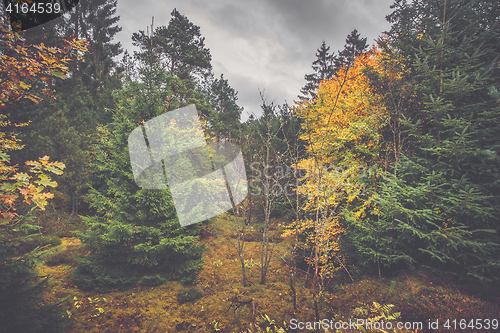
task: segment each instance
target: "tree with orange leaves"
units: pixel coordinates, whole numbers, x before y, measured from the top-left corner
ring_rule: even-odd
[[[381,137],[381,129],[387,124],[387,114],[380,97],[371,90],[369,77],[365,74],[367,69],[378,71],[379,50],[373,49],[356,55],[351,62],[346,62],[343,67],[338,69],[333,79],[322,82],[313,101],[303,101],[295,107],[295,115],[303,119],[303,134],[301,138],[307,142],[306,147],[309,157],[299,162],[296,166],[306,172],[299,192],[306,197],[307,203],[304,209],[306,218],[298,223],[297,230],[305,237],[304,250],[311,252],[306,260],[314,271],[312,286],[315,303],[317,295],[321,295],[323,278],[331,277],[333,272],[343,268],[349,273],[344,265],[345,258],[340,255],[339,241],[345,229],[341,223],[341,211],[351,205],[366,205],[366,183],[369,168],[377,164],[379,153],[385,149]]]
[[[46,251],[41,251],[37,248],[27,254],[20,249],[20,245],[30,241],[38,227],[30,224],[30,215],[17,213],[22,204],[43,210],[53,195],[46,190],[50,187],[56,187],[57,183],[50,178],[49,173],[60,175],[65,166],[62,162],[49,162],[49,157],[45,156],[37,161],[24,162],[29,168],[29,173],[18,171],[17,166],[10,165],[9,151],[23,148],[13,129],[29,125],[28,123],[12,124],[5,114],[0,114],[0,285],[0,321],[4,332],[52,332],[61,331],[61,314],[51,316],[50,309],[56,307],[59,303],[43,305],[39,300],[42,290],[41,286],[47,278],[38,277],[35,268]],[[67,49],[49,48],[42,45],[26,45],[20,35],[10,30],[5,17],[0,16],[0,106],[5,106],[22,98],[27,98],[37,103],[42,99],[40,93],[51,97],[51,91],[47,89],[35,91],[34,86],[38,81],[48,82],[55,76],[64,78],[68,71],[67,64],[85,49],[85,41],[67,41]]]
[[[0,107],[4,107],[7,103],[11,103],[23,98],[27,98],[38,104],[42,99],[41,94],[52,97],[52,92],[48,87],[36,92],[32,89],[38,81],[49,83],[55,75],[55,77],[65,78],[68,71],[67,65],[76,58],[86,51],[87,40],[63,39],[64,49],[53,47],[47,47],[43,44],[37,45],[26,45],[23,38],[18,33],[11,30],[8,24],[8,19],[0,14]]]

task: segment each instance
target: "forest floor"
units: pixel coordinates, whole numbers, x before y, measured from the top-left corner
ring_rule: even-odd
[[[81,228],[80,224],[74,222],[62,227],[63,231],[52,228],[47,229],[46,237],[57,235],[61,238],[61,248],[39,267],[39,274],[52,276],[50,287],[44,297],[44,302],[54,302],[68,296],[70,301],[62,305],[73,324],[67,332],[163,332],[253,332],[252,318],[256,318],[256,332],[282,332],[290,326],[292,307],[288,270],[285,260],[289,252],[292,240],[281,238],[283,219],[274,219],[271,231],[273,253],[266,284],[260,285],[260,273],[261,235],[258,224],[247,228],[244,256],[246,267],[248,286],[242,284],[241,265],[236,248],[236,217],[225,215],[217,219],[214,224],[205,227],[201,241],[207,245],[207,250],[204,254],[204,265],[194,285],[184,286],[176,282],[169,282],[156,287],[137,285],[130,290],[101,293],[84,292],[71,283],[71,275],[78,263],[78,257],[86,254],[79,240],[71,235],[71,228]],[[491,327],[500,320],[499,291],[492,289],[476,289],[472,286],[456,286],[447,281],[420,271],[403,273],[390,278],[361,277],[350,283],[344,278],[333,279],[325,284],[325,291],[319,302],[320,318],[330,326],[320,332],[336,332],[335,325],[345,324],[337,332],[359,332],[366,327],[366,320],[371,318],[373,323],[390,322],[395,326],[399,321],[409,329],[396,332],[433,332],[468,331],[480,332],[476,320],[471,327],[471,320],[482,319],[482,325],[489,319]],[[315,315],[311,291],[306,287],[304,274],[300,274],[297,283],[298,322],[313,324]],[[349,320],[365,325],[353,330],[348,329]],[[367,332],[382,332],[377,325]],[[434,327],[438,323],[439,330],[431,330],[428,326]]]

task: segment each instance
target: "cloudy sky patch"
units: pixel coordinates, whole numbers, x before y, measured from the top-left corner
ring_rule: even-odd
[[[346,37],[355,28],[371,43],[386,30],[390,28],[384,17],[391,12],[390,6],[394,0],[260,0],[248,1],[214,0],[161,0],[118,0],[117,14],[122,17],[118,24],[124,29],[116,37],[129,52],[136,50],[131,44],[131,35],[151,25],[151,17],[154,16],[154,26],[168,25],[171,11],[175,8],[192,22],[200,27],[206,46],[211,50],[213,70],[216,76],[222,74],[229,80],[229,84],[238,91],[239,105],[244,107],[242,121],[248,118],[248,113],[261,114],[259,90],[264,91],[269,101],[281,104],[286,100],[291,105],[305,84],[304,75],[312,72],[311,64],[315,59],[315,52],[324,39],[334,52],[343,49]]]

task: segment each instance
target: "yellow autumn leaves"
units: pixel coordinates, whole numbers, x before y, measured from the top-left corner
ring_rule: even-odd
[[[301,139],[305,141],[308,157],[300,161],[296,167],[305,171],[299,192],[305,197],[304,211],[310,217],[298,222],[297,231],[307,235],[306,243],[314,250],[316,259],[321,258],[321,270],[333,272],[336,268],[328,267],[334,252],[338,263],[342,260],[339,252],[338,241],[344,231],[339,222],[342,209],[353,205],[359,208],[370,205],[364,195],[366,189],[361,179],[367,176],[367,169],[376,165],[381,152],[385,149],[382,143],[382,130],[389,120],[389,115],[382,101],[382,96],[373,91],[370,84],[370,78],[377,75],[384,76],[383,56],[380,50],[374,47],[356,58],[352,64],[338,70],[334,79],[322,82],[313,101],[303,101],[297,104],[294,110],[296,116],[303,119]]]
[[[306,195],[309,201],[307,206],[308,210],[327,206],[336,207],[341,200],[354,201],[361,190],[360,185],[357,181],[359,174],[376,163],[380,152],[384,149],[381,143],[381,132],[388,120],[388,113],[382,102],[382,97],[371,90],[369,76],[383,71],[379,61],[382,57],[380,50],[373,48],[369,51],[357,57],[351,66],[340,69],[332,80],[322,82],[318,90],[317,97],[313,102],[304,101],[295,108],[296,115],[304,120],[301,139],[305,140],[309,157],[301,161],[297,166],[306,171],[301,193]]]
[[[382,71],[378,61],[382,57],[379,50],[373,48],[370,51],[358,57],[350,67],[340,69],[332,80],[322,82],[318,90],[317,97],[313,102],[303,102],[296,107],[295,112],[297,116],[304,119],[304,133],[301,138],[307,141],[308,152],[320,163],[334,163],[338,165],[348,165],[349,161],[358,160],[365,163],[369,163],[378,150],[379,130],[386,120],[387,113],[379,95],[372,92],[367,71]]]

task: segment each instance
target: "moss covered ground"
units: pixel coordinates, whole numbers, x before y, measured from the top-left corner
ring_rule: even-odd
[[[235,249],[237,217],[226,215],[218,218],[212,225],[204,227],[202,241],[209,247],[204,255],[204,266],[194,284],[184,286],[175,282],[170,282],[154,287],[137,284],[134,288],[124,291],[117,290],[103,294],[82,291],[71,283],[71,274],[76,269],[79,257],[86,255],[78,239],[71,237],[71,231],[57,231],[61,236],[62,248],[47,258],[45,263],[39,267],[40,274],[52,276],[50,289],[45,296],[45,302],[54,301],[68,296],[69,301],[64,304],[69,323],[67,332],[252,332],[252,312],[255,317],[256,331],[285,332],[289,327],[292,309],[287,266],[284,260],[292,240],[281,238],[281,219],[274,220],[270,238],[274,240],[274,251],[266,285],[260,285],[260,257],[259,224],[253,224],[247,232],[249,241],[245,244],[244,255],[249,285],[242,286],[241,265]],[[320,301],[320,317],[334,322],[373,318],[386,321],[394,318],[393,322],[423,322],[423,329],[410,328],[407,332],[427,331],[427,320],[439,320],[441,324],[448,319],[467,320],[481,318],[500,319],[497,290],[480,293],[476,290],[466,290],[420,271],[404,273],[391,278],[362,277],[348,284],[342,279],[328,281],[325,287],[326,291]],[[310,290],[306,288],[303,274],[298,278],[297,295],[299,310],[297,317],[302,322],[314,322],[314,309]],[[77,223],[73,223],[73,228],[82,227]],[[321,332],[335,332],[329,329]],[[367,331],[382,332],[374,329]],[[339,329],[343,332],[349,329]]]

